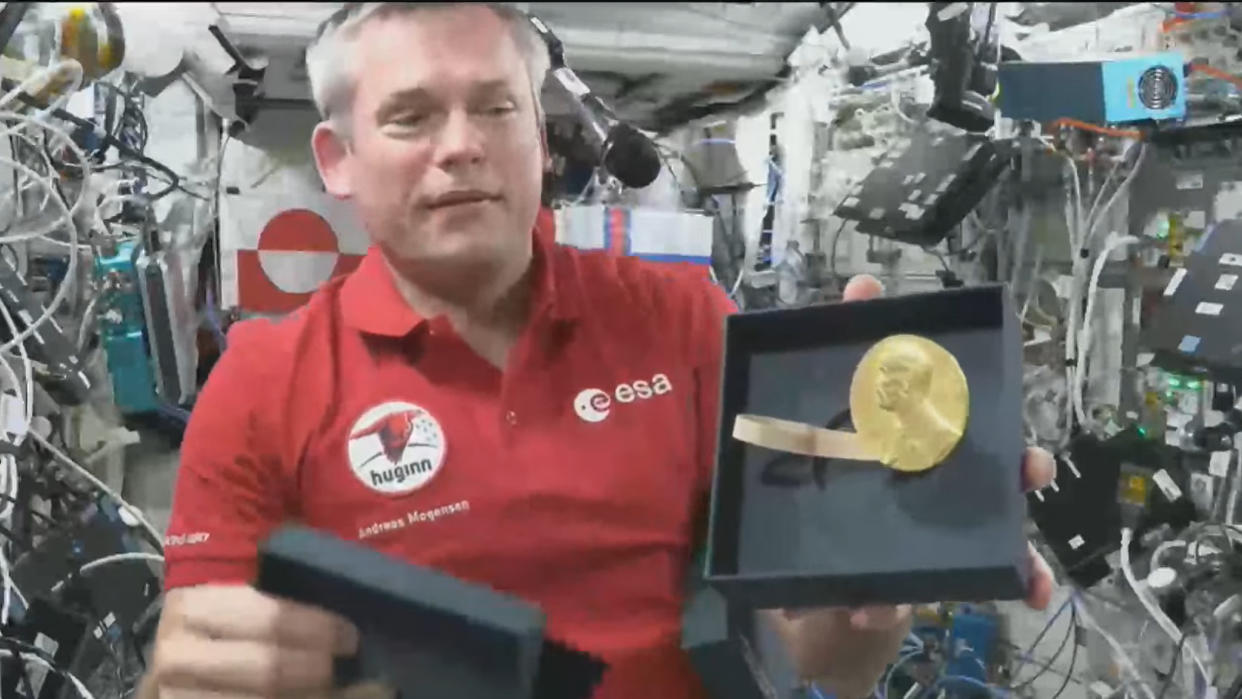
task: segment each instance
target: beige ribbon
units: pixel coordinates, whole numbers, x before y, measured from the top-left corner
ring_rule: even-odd
[[[736,417],[732,436],[739,441],[773,450],[819,457],[866,461],[879,461],[880,456],[868,450],[856,433],[821,428],[805,423],[748,414],[741,414]]]

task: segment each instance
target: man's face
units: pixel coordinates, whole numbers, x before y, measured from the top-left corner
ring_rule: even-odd
[[[894,358],[881,364],[877,388],[878,405],[882,410],[893,411],[902,405],[908,400],[911,376],[910,368],[906,363]]]
[[[530,81],[521,56],[503,21],[484,6],[429,10],[406,16],[373,20],[362,27],[353,45],[352,66],[356,89],[350,112],[350,140],[342,164],[346,185],[333,192],[351,198],[370,233],[395,265],[428,274],[485,274],[509,260],[529,254],[530,234],[539,205],[543,149]]]

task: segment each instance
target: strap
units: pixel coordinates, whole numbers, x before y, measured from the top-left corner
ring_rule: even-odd
[[[821,428],[809,424],[774,418],[748,414],[740,414],[735,419],[733,437],[739,441],[773,450],[820,457],[865,461],[878,461],[880,457],[868,450],[856,433]]]

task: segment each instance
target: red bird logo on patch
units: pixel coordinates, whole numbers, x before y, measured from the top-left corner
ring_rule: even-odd
[[[377,434],[383,450],[364,462],[362,466],[383,455],[394,465],[400,465],[400,460],[407,446],[435,446],[431,444],[409,443],[414,429],[414,421],[424,414],[419,410],[405,410],[390,414],[374,423],[351,434],[349,439],[353,440]]]

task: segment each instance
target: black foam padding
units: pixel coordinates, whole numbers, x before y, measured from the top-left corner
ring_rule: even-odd
[[[573,648],[563,643],[549,639],[544,642],[533,694],[534,699],[587,699],[602,679],[607,667],[605,663],[592,655]]]
[[[917,245],[927,246],[939,243],[982,199],[995,185],[1002,172],[1009,166],[1013,144],[971,135],[947,135],[920,130],[896,142],[865,178],[851,191],[833,213],[840,218],[856,221],[858,232]]]
[[[403,699],[483,699],[531,696],[543,644],[544,614],[537,606],[482,586],[414,565],[360,545],[302,527],[284,527],[261,545],[257,588],[261,591],[335,612],[355,623],[361,634],[357,663],[348,679],[376,679],[397,690]]]
[[[1233,219],[1218,222],[1207,232],[1185,262],[1184,269],[1175,271],[1143,340],[1155,353],[1153,364],[1180,373],[1206,374],[1217,380],[1237,384],[1242,382],[1242,317],[1242,220]]]
[[[1016,316],[1004,286],[985,286],[884,299],[734,315],[727,319],[719,440],[711,506],[707,581],[735,599],[744,599],[762,608],[1025,598],[1029,564],[1023,530],[1026,508],[1022,487],[1021,348]],[[789,478],[796,471],[785,465],[782,479],[765,478],[765,470],[781,454],[734,440],[731,431],[736,414],[748,413],[823,425],[848,408],[851,377],[862,355],[878,340],[902,332],[931,338],[956,356],[970,386],[969,423],[960,443],[946,461],[920,474],[902,474],[873,463],[830,460],[817,481],[815,470],[808,467],[802,480]]]
[[[661,171],[661,159],[653,143],[646,136],[627,124],[619,122],[613,126],[609,132],[602,163],[605,169],[620,180],[627,188],[643,188],[655,181]]]

